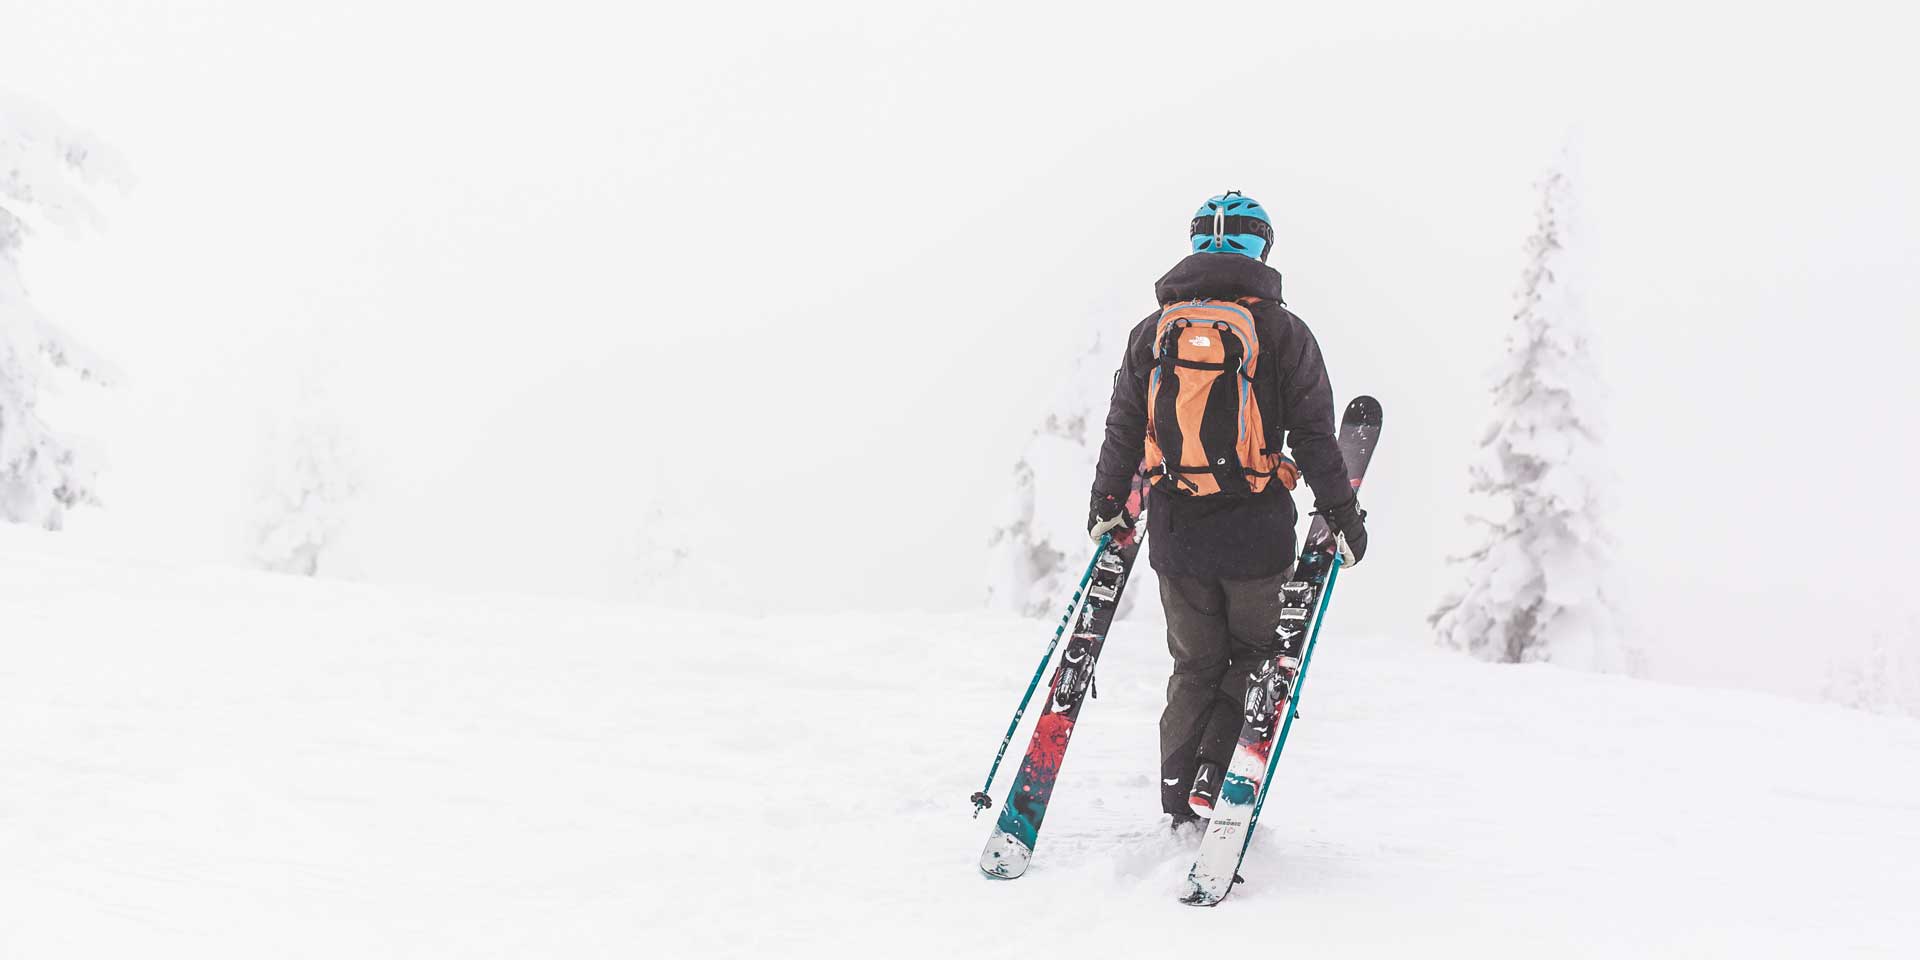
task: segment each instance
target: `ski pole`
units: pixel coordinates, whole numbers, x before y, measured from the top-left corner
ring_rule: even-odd
[[[1260,815],[1265,797],[1270,789],[1274,772],[1287,740],[1322,623],[1343,561],[1337,550],[1333,555],[1331,568],[1320,598],[1307,648],[1302,659],[1302,664],[1287,703],[1287,714],[1267,767],[1243,843],[1241,854],[1243,860]]]
[[[972,795],[971,800],[975,804],[974,818],[981,810],[991,807],[992,801],[988,793],[999,766],[1061,637],[1070,622],[1093,575],[1097,561],[1106,549],[1111,539],[1111,534],[1103,534],[1055,632],[1013,716],[1008,729],[999,746],[982,790]]]

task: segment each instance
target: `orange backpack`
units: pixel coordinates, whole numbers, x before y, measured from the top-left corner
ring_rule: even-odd
[[[1259,361],[1259,342],[1250,308],[1257,297],[1235,301],[1195,300],[1164,306],[1157,324],[1147,396],[1148,424],[1142,473],[1165,492],[1187,496],[1260,494],[1276,476],[1291,491],[1299,476],[1291,461],[1267,447],[1267,433],[1252,388]]]

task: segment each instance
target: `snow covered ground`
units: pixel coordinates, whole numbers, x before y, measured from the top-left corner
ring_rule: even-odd
[[[1161,835],[1152,768],[1165,654],[1151,625],[1123,625],[1113,638],[1029,876],[990,882],[973,869],[989,823],[969,819],[967,801],[1051,625],[980,617],[850,616],[752,619],[553,600],[438,595],[83,555],[49,534],[0,528],[0,957],[795,957],[1208,956],[1204,938],[1247,938],[1241,956],[1913,956],[1920,953],[1920,724],[1761,695],[1683,688],[1551,668],[1484,666],[1429,649],[1420,641],[1345,635],[1337,597],[1277,789],[1233,900],[1211,911],[1175,903],[1191,851]]]

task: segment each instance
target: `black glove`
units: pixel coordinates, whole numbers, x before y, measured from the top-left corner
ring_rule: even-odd
[[[1088,520],[1088,532],[1090,537],[1097,541],[1104,535],[1115,530],[1124,530],[1131,527],[1132,521],[1125,508],[1125,499],[1111,494],[1105,494],[1095,491],[1091,497]]]
[[[1368,537],[1365,525],[1366,511],[1358,507],[1357,498],[1334,507],[1322,508],[1319,512],[1337,535],[1336,541],[1344,566],[1357,566],[1364,557],[1367,549]]]

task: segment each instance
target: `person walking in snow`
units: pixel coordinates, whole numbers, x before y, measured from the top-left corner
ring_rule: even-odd
[[[1158,310],[1133,327],[1117,374],[1092,489],[1088,528],[1094,538],[1133,522],[1124,507],[1135,475],[1149,478],[1148,550],[1159,579],[1173,668],[1160,725],[1162,804],[1176,827],[1209,815],[1237,739],[1249,669],[1277,651],[1282,585],[1294,572],[1296,511],[1290,492],[1304,475],[1348,565],[1364,558],[1368,534],[1336,437],[1334,398],[1319,346],[1306,324],[1283,305],[1281,275],[1265,263],[1274,239],[1271,220],[1259,203],[1234,191],[1209,199],[1190,222],[1191,253],[1155,283]]]

